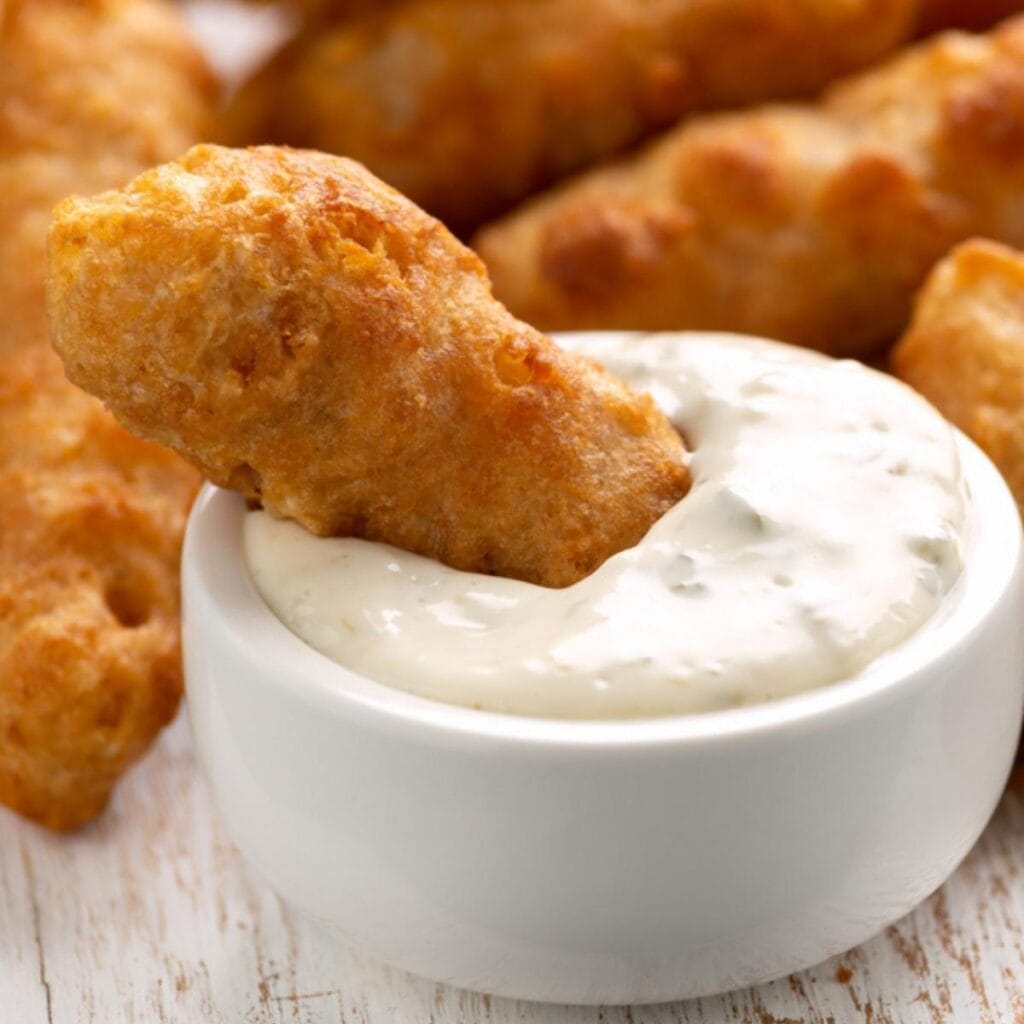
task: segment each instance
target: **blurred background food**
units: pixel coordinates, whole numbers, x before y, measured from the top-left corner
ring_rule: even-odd
[[[545,328],[708,328],[762,334],[840,355],[870,355],[896,336],[909,317],[912,296],[932,265],[956,242],[975,233],[1024,245],[1024,38],[1024,17],[981,36],[953,33],[931,39],[831,88],[819,103],[763,107],[740,113],[693,118],[638,155],[613,167],[592,172],[481,231],[475,244],[490,269],[496,294],[514,313]]]
[[[408,0],[361,19],[316,25],[298,36],[239,92],[229,113],[231,142],[271,141],[351,155],[458,231],[467,231],[553,181],[622,150],[695,110],[725,107],[813,91],[839,74],[864,65],[915,33],[917,0],[714,0],[499,0]]]
[[[928,398],[944,415],[976,441],[1002,471],[1024,515],[1024,253],[984,240],[974,239],[960,246],[935,267],[918,297],[913,322],[892,352],[893,372]]]
[[[0,800],[53,827],[70,828],[100,811],[116,778],[174,712],[181,686],[177,636],[176,559],[187,506],[198,480],[182,461],[125,435],[98,403],[71,388],[49,346],[43,298],[44,241],[53,205],[65,195],[119,186],[147,167],[175,158],[197,140],[291,144],[352,156],[475,243],[490,267],[498,297],[539,328],[733,328],[878,361],[909,322],[914,291],[951,246],[973,235],[1024,245],[1024,21],[1009,21],[987,36],[930,36],[941,28],[984,30],[1024,9],[1024,0],[281,0],[0,0],[0,737]],[[1020,493],[1020,277],[1016,255],[983,245],[959,250],[933,276],[893,365],[987,448]],[[195,39],[222,74],[215,83]]]
[[[170,158],[210,131],[215,84],[174,7],[156,0],[6,0],[0,7],[0,330],[0,351],[25,344],[47,344],[43,289],[45,241],[51,207],[72,191],[91,192],[125,182],[142,168]]]
[[[228,142],[278,142],[353,156],[457,231],[464,233],[560,178],[619,153],[695,111],[730,108],[768,100],[809,95],[837,77],[866,66],[922,32],[957,25],[985,27],[1021,5],[1002,0],[674,0],[411,0],[365,6],[364,17],[353,18],[353,3],[320,4],[310,24],[240,90],[228,114]]]

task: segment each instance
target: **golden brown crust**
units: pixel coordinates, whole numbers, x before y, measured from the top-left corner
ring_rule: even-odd
[[[480,261],[435,221],[353,162],[321,154],[264,147],[243,151],[200,145],[180,160],[142,175],[122,191],[60,204],[51,237],[50,309],[55,343],[73,380],[103,398],[127,427],[179,450],[216,483],[236,488],[319,534],[359,535],[441,559],[450,565],[560,586],[587,574],[611,554],[633,543],[686,489],[681,442],[657,408],[596,366],[566,353],[495,303]]]
[[[293,43],[239,94],[231,116],[234,142],[280,142],[352,156],[458,231],[468,230],[560,177],[619,152],[689,112],[809,93],[837,76],[867,64],[914,34],[917,0],[659,0],[414,0],[358,21],[310,32]]]
[[[0,95],[11,98],[0,109],[0,157],[37,149],[102,158],[114,152],[137,165],[147,166],[187,147],[190,139],[208,127],[213,79],[173,6],[151,0],[6,0],[0,14]]]
[[[728,329],[772,336],[836,354],[867,354],[896,335],[908,319],[912,294],[936,260],[955,242],[977,232],[1024,243],[1024,210],[1018,200],[1024,181],[1024,18],[982,38],[950,33],[833,88],[819,105],[781,106],[695,119],[631,161],[584,176],[480,232],[476,244],[493,276],[496,294],[513,312],[545,328]]]
[[[196,487],[196,473],[173,454],[128,435],[97,402],[66,382],[54,353],[41,345],[4,359],[0,375],[0,635],[0,801],[49,828],[75,828],[101,811],[117,778],[146,748],[177,708],[181,687],[178,627],[177,562],[185,518]]]
[[[961,245],[935,267],[918,297],[912,324],[892,352],[891,363],[894,373],[920,392],[988,454],[1006,478],[1024,515],[1024,254],[993,242],[975,239]]]
[[[45,343],[45,242],[49,210],[70,191],[91,192],[125,182],[145,167],[174,157],[209,131],[214,82],[172,6],[153,0],[6,0],[0,6],[0,206],[0,354],[19,345]]]
[[[109,187],[127,180],[149,163],[173,156],[206,130],[214,85],[173,8],[155,0],[5,0],[0,9],[0,802],[51,828],[70,829],[101,811],[118,776],[141,755],[177,708],[181,687],[177,608],[177,559],[186,513],[199,476],[176,456],[132,437],[91,397],[70,385],[48,343],[44,290],[46,237],[52,205],[71,192]]]

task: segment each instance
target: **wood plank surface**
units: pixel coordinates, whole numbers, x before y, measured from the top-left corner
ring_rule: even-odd
[[[54,836],[0,811],[0,1023],[5,1024],[221,1024],[639,1024],[915,1024],[1024,1022],[1024,769],[1016,773],[988,831],[954,877],[923,906],[877,939],[814,970],[754,989],[687,1003],[631,1008],[548,1007],[489,998],[441,986],[390,969],[337,946],[288,910],[246,867],[222,832],[194,760],[187,721],[180,719],[121,787],[110,810],[99,821],[73,836]]]

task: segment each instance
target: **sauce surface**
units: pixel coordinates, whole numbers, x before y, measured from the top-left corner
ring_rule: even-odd
[[[926,402],[896,380],[861,366],[771,342],[726,335],[577,334],[560,337],[562,346],[595,357],[638,389],[650,392],[688,442],[694,486],[634,547],[616,554],[589,577],[563,590],[463,572],[388,546],[351,538],[323,539],[259,510],[247,514],[243,539],[250,573],[261,596],[289,629],[329,658],[371,679],[435,700],[505,713],[564,718],[634,718],[716,710],[779,698],[850,677],[908,637],[931,616],[961,574],[969,508],[952,430]]]

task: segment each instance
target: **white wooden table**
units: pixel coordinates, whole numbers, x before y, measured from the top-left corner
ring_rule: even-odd
[[[613,1009],[550,1007],[488,998],[429,983],[336,948],[314,928],[290,913],[246,867],[223,834],[195,762],[187,722],[181,717],[121,787],[110,809],[100,820],[74,836],[54,836],[0,810],[0,1023],[5,1024],[278,1024],[599,1024],[840,1024],[863,1021],[867,1024],[1006,1024],[1024,1020],[1024,767],[1018,770],[993,821],[978,845],[950,882],[917,911],[871,942],[812,971],[751,990],[685,1003]]]

